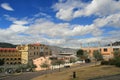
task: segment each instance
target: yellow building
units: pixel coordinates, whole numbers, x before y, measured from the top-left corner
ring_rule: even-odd
[[[0,59],[3,60],[4,60],[5,64],[11,65],[18,64],[27,64],[33,62],[33,60],[41,57],[49,57],[47,56],[51,55],[51,51],[47,45],[41,44],[30,44],[26,45],[19,45],[15,48],[0,48]]]
[[[47,45],[36,43],[38,44],[34,44],[22,45],[17,46],[16,49],[20,51],[21,53],[21,59],[23,64],[26,64],[31,62],[35,59],[40,58],[38,57],[42,57],[45,56],[43,57],[51,55],[51,51],[48,47]]]

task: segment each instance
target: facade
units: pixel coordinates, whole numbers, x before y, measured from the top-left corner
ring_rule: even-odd
[[[23,64],[33,63],[32,62],[33,60],[41,57],[46,57],[50,55],[51,55],[51,51],[48,47],[47,45],[41,44],[30,44],[26,45],[19,45],[15,48],[0,48],[0,58],[2,61],[3,59],[5,63],[3,64],[8,65]]]
[[[47,70],[49,67],[50,69],[51,59],[50,61],[49,57],[39,57],[41,58],[34,59],[33,62],[37,67],[34,69],[37,71],[41,70],[45,70],[47,69],[45,68],[41,67],[44,63],[48,65],[48,66]]]
[[[17,48],[0,48],[0,59],[3,60],[5,65],[10,65],[21,64],[21,53],[17,50],[15,49]]]
[[[57,55],[57,59],[60,60],[64,60],[66,62],[70,62],[71,59],[75,59],[77,57],[72,53],[60,53]]]
[[[89,57],[92,58],[93,57],[93,53],[95,50],[99,50],[103,56],[103,58],[106,60],[110,60],[108,59],[115,57],[113,55],[114,51],[120,50],[120,46],[107,46],[105,47],[101,47],[91,48],[93,47],[87,48],[80,48],[83,50],[88,52],[89,53]]]
[[[22,63],[27,64],[27,63],[31,63],[34,59],[36,59],[40,57],[43,57],[51,55],[51,51],[48,47],[47,45],[41,44],[30,44],[26,45],[20,45],[15,48],[21,52],[21,57]]]

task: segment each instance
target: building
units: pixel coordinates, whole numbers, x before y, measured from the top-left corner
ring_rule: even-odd
[[[93,58],[93,52],[97,50],[99,50],[103,56],[104,59],[107,60],[108,60],[114,57],[113,55],[114,51],[120,50],[120,46],[108,46],[104,47],[94,47],[84,48],[80,48],[83,50],[88,52],[89,53],[89,57],[92,58]]]
[[[7,65],[23,64],[27,64],[30,63],[31,64],[35,58],[36,59],[42,57],[49,57],[47,56],[51,55],[51,51],[48,47],[47,45],[41,44],[28,44],[26,45],[19,45],[15,48],[0,48],[0,59],[3,60],[4,60],[4,64]]]
[[[36,43],[38,44],[34,44],[22,45],[17,46],[16,49],[21,52],[21,57],[22,63],[27,64],[27,63],[31,63],[34,59],[36,59],[40,57],[45,57],[51,55],[51,51],[48,47],[47,45]]]
[[[49,58],[50,57],[41,57],[33,60],[34,65],[36,65],[35,71],[36,70],[37,71],[42,70],[46,70],[46,68],[40,67],[44,64],[48,65],[47,69],[50,69],[51,61]]]
[[[60,53],[57,55],[57,59],[60,60],[64,60],[66,62],[70,62],[71,59],[76,59],[76,57],[74,53]]]
[[[21,64],[21,53],[17,50],[15,49],[17,48],[0,48],[0,59],[3,60],[5,65],[10,65]]]

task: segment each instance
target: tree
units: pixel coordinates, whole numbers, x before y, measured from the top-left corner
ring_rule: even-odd
[[[120,67],[120,50],[116,50],[115,52],[114,50],[114,58],[115,62],[114,62],[117,67]]]
[[[45,69],[49,68],[49,64],[45,63],[41,64],[43,65],[39,65],[43,68],[47,68]]]
[[[43,68],[46,68],[46,74],[47,74],[47,69],[48,69],[50,65],[46,63],[41,64],[43,65],[39,65]],[[46,75],[46,76],[47,76],[47,75]]]
[[[120,58],[120,50],[116,50],[115,52],[114,50],[114,58]]]
[[[76,62],[76,59],[74,58],[70,58],[70,63],[72,63]]]
[[[103,57],[101,53],[99,53],[101,52],[97,50],[93,52],[93,55],[94,57],[97,61],[102,60],[103,60]]]
[[[84,60],[88,58],[88,53],[87,52],[82,50],[83,49],[79,49],[77,52],[77,57],[80,59]]]
[[[54,65],[59,65],[59,72],[60,70],[60,65],[65,63],[65,61],[61,60],[53,60],[51,64]]]
[[[2,59],[0,59],[0,66],[3,65],[4,65],[4,60]]]
[[[53,65],[57,65],[64,64],[66,62],[62,60],[53,60],[51,64]]]
[[[77,57],[80,57],[84,55],[84,51],[81,49],[80,48],[77,52]]]

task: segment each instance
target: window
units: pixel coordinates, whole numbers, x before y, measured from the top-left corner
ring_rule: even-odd
[[[104,52],[107,52],[109,50],[106,48],[104,48]]]
[[[18,60],[21,60],[21,58],[18,58]]]
[[[5,59],[8,60],[9,60],[9,58]]]
[[[10,64],[12,65],[14,63],[11,62]]]

